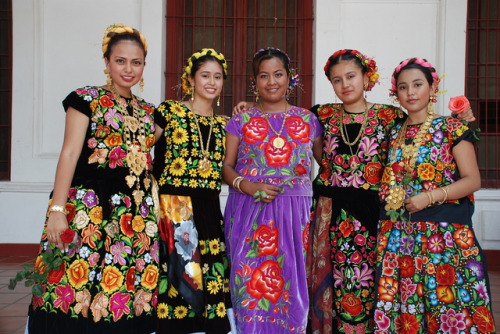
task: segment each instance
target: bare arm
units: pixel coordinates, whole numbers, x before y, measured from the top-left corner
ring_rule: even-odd
[[[226,153],[222,168],[222,174],[225,182],[232,187],[234,179],[240,175],[234,170],[237,160],[237,156],[239,144],[239,138],[227,132],[226,133]],[[269,197],[261,199],[264,202],[269,203],[279,194],[279,188],[274,186],[262,183],[254,183],[244,179],[240,184],[240,189],[245,193],[252,196],[258,191],[265,191]]]
[[[65,208],[69,190],[74,174],[77,162],[80,156],[89,122],[89,118],[82,113],[71,107],[66,112],[64,143],[60,155],[57,167],[52,200],[52,205],[59,205]],[[47,237],[49,241],[56,243],[60,250],[67,250],[68,245],[63,243],[59,235],[69,226],[65,215],[60,212],[50,212],[47,224]]]
[[[458,181],[448,186],[448,200],[462,198],[479,189],[481,186],[480,174],[476,159],[473,143],[463,140],[455,146],[452,151],[455,160],[461,177]],[[415,196],[409,198],[405,201],[406,207],[410,213],[418,212],[426,207],[430,203],[430,199],[428,195],[423,192]],[[445,191],[441,190],[441,188],[431,190],[432,197],[435,202],[441,202],[445,197]]]

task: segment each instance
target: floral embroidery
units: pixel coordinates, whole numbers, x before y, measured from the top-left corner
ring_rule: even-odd
[[[181,102],[170,100],[159,105],[157,109],[158,115],[164,119],[166,123],[164,134],[168,149],[165,155],[165,166],[158,178],[159,186],[168,185],[178,187],[201,188],[215,190],[220,190],[221,186],[221,179],[222,161],[224,160],[225,144],[225,133],[224,128],[226,124],[226,120],[221,116],[214,115],[212,138],[209,149],[209,156],[207,157],[210,162],[210,167],[205,173],[199,170],[199,163],[203,157],[199,139],[199,135],[194,120],[195,116],[198,120],[201,126],[208,127],[210,123],[210,117],[196,115]]]
[[[348,125],[359,124],[363,122],[363,115],[357,114],[346,114],[342,121],[342,104],[326,104],[320,106],[316,111],[319,119],[324,128],[322,160],[318,176],[314,182],[318,185],[329,187],[347,187],[362,188],[366,190],[378,190],[387,153],[387,138],[389,129],[393,127],[397,120],[401,118],[402,114],[400,110],[392,106],[376,104],[368,110],[367,115],[368,119],[363,136],[359,143],[358,155],[351,156],[350,150],[340,137],[340,121]],[[358,147],[353,147],[353,151],[358,149]]]

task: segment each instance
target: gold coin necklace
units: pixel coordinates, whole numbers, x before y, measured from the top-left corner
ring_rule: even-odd
[[[207,173],[210,169],[212,164],[210,160],[208,159],[209,155],[209,146],[213,128],[213,108],[211,109],[210,124],[209,132],[207,141],[205,147],[204,146],[203,138],[193,105],[194,104],[190,103],[198,133],[200,143],[200,147],[202,152],[203,158],[199,161],[198,165],[198,169],[203,173]]]
[[[425,142],[425,136],[428,132],[435,114],[429,111],[425,121],[420,127],[416,135],[412,139],[411,144],[406,144],[405,141],[408,124],[408,118],[404,123],[400,129],[394,145],[391,150],[391,157],[388,165],[390,178],[390,185],[389,194],[386,199],[385,211],[397,210],[403,207],[406,193],[405,184],[399,185],[396,184],[396,176],[392,164],[396,163],[397,150],[400,146],[402,153],[399,165],[407,176],[413,173],[420,147]]]
[[[144,192],[140,188],[140,176],[145,169],[146,173],[143,183],[146,190],[149,189],[151,182],[147,168],[147,157],[145,153],[147,150],[145,143],[145,124],[144,117],[141,116],[141,112],[136,97],[132,94],[132,98],[131,102],[133,110],[132,116],[129,115],[125,99],[119,95],[114,86],[110,85],[108,89],[114,96],[119,108],[117,108],[122,115],[124,120],[123,138],[127,148],[126,161],[129,168],[129,174],[125,178],[127,185],[131,188],[136,184],[136,189],[132,192],[136,206],[143,202]]]
[[[357,144],[361,137],[366,127],[368,117],[367,112],[369,108],[365,99],[365,110],[363,115],[364,117],[363,122],[356,138],[351,142],[348,134],[347,127],[344,121],[345,116],[346,116],[344,107],[342,104],[342,114],[341,125],[340,130],[342,139],[345,144],[348,145],[352,157],[353,156],[357,156],[359,152],[360,146],[359,144],[357,148],[356,153],[357,154],[353,154],[352,147]],[[354,160],[350,164],[351,169],[356,169],[358,165]]]
[[[281,136],[281,134],[284,128],[288,114],[288,102],[286,101],[285,109],[285,113],[281,127],[279,132],[275,131],[270,122],[268,118],[268,113],[265,112],[263,108],[262,103],[260,103],[260,108],[267,122],[270,129],[275,133],[276,137],[276,138],[273,139],[272,144],[274,147],[279,149],[283,147],[285,144],[285,140]]]

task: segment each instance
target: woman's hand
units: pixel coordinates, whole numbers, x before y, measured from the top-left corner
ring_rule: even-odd
[[[249,181],[245,181],[240,184],[240,189],[244,192],[252,196],[258,191],[266,193],[268,197],[260,197],[261,201],[265,203],[269,203],[273,201],[279,193],[280,189],[275,186],[263,183],[254,183]]]
[[[233,116],[235,116],[241,113],[245,110],[251,107],[253,103],[251,102],[242,101],[238,102],[236,106],[233,107],[232,117]]]
[[[455,114],[453,114],[453,116],[458,118],[459,120],[464,121],[470,122],[474,122],[476,119],[473,114],[471,107],[468,108],[468,109],[461,113]]]
[[[48,241],[56,244],[58,248],[62,251],[68,251],[68,244],[63,242],[61,238],[61,234],[68,228],[68,225],[66,215],[60,212],[56,211],[50,211],[47,223],[47,227],[46,232]]]
[[[421,193],[406,199],[405,202],[405,207],[407,211],[411,214],[422,210],[426,208],[430,203],[429,197],[425,192],[421,192]]]

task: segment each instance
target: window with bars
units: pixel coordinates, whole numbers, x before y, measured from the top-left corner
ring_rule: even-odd
[[[12,0],[0,1],[0,180],[10,180],[11,140],[11,116],[12,70]]]
[[[251,64],[254,53],[260,49],[269,46],[277,47],[287,52],[300,77],[300,85],[290,103],[307,108],[311,105],[313,68],[312,63],[312,44],[313,0],[257,0],[253,1],[243,0],[234,1],[216,0],[188,0],[184,1],[167,1],[166,30],[166,99],[178,99],[182,98],[179,86],[185,59],[198,49],[210,47],[222,52],[228,62],[228,77],[224,86],[221,98],[221,112],[230,115],[232,107],[239,101],[254,99],[249,90],[249,78],[252,74]]]
[[[468,0],[467,33],[467,57],[466,80],[466,94],[470,100],[481,131],[480,140],[478,147],[478,160],[482,181],[482,187],[487,188],[500,188],[500,120],[499,116],[500,102],[500,5],[498,0]]]

